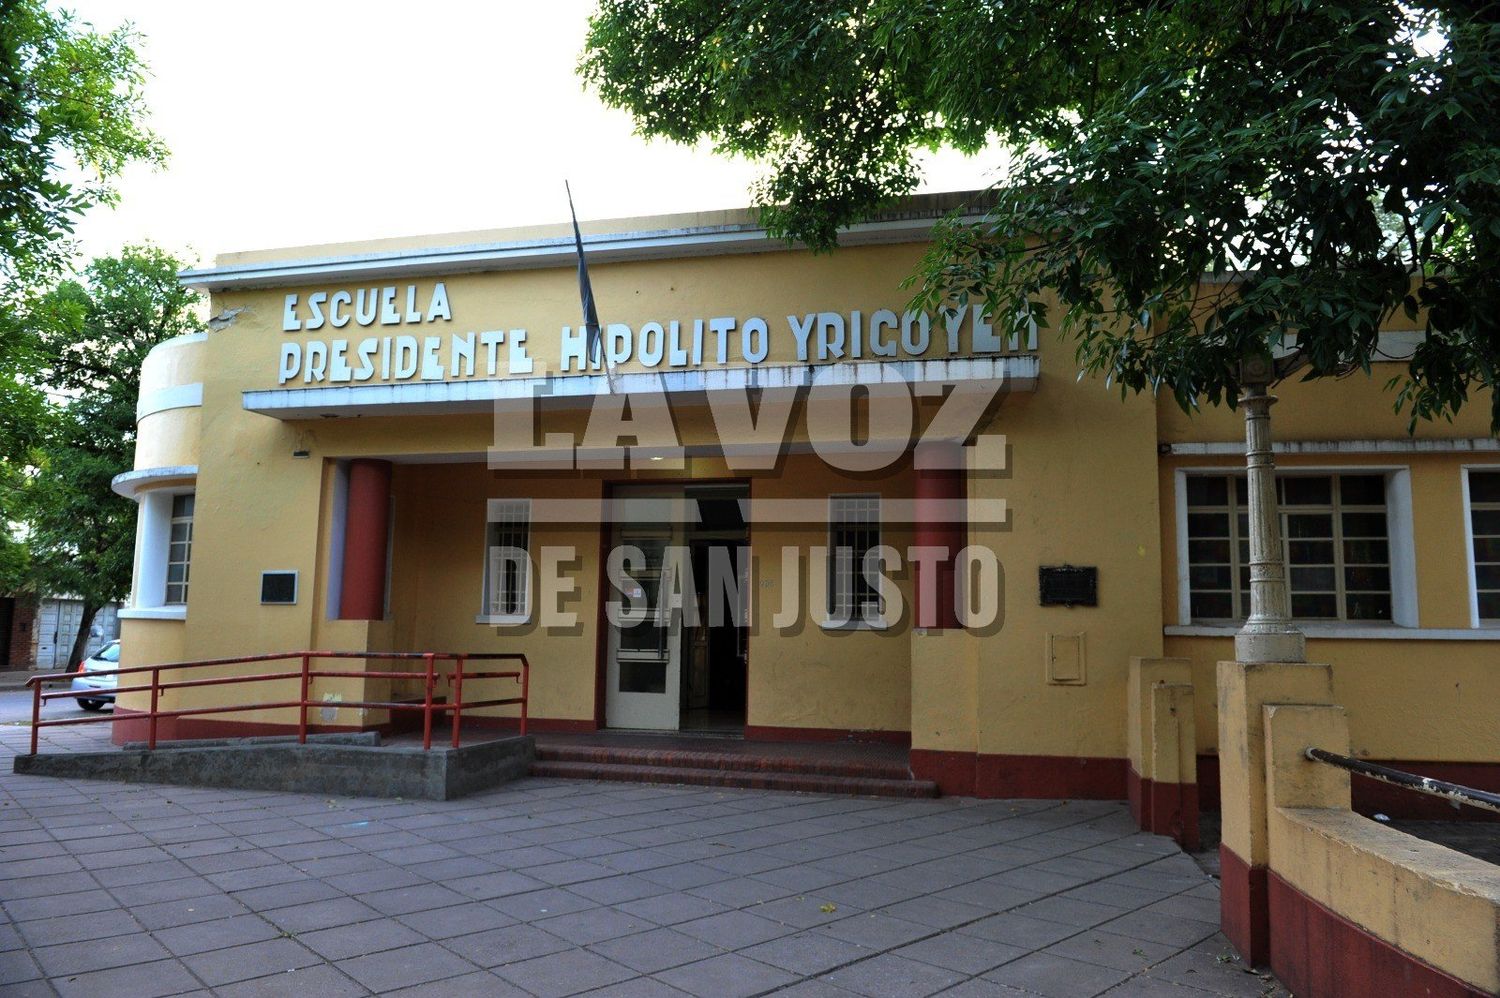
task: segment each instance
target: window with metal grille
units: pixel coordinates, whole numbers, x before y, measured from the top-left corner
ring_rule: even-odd
[[[847,622],[874,621],[880,619],[885,611],[878,589],[865,570],[867,554],[881,544],[880,497],[874,494],[830,496],[827,608],[832,621]]]
[[[1296,619],[1386,621],[1392,618],[1390,551],[1384,474],[1307,475],[1289,474],[1277,477],[1277,488],[1292,615]],[[1240,475],[1188,475],[1187,480],[1187,539],[1191,615],[1194,620],[1240,620],[1250,613],[1249,516],[1246,479]]]
[[[195,501],[195,493],[185,493],[173,496],[169,532],[166,585],[164,604],[185,604],[187,599]]]
[[[524,618],[529,616],[529,582],[530,570],[529,547],[530,499],[490,500],[489,505],[489,522],[487,526],[487,550],[485,596],[486,613],[493,616]]]
[[[1500,470],[1491,471],[1471,470],[1468,474],[1473,567],[1478,617],[1481,621],[1500,624]]]

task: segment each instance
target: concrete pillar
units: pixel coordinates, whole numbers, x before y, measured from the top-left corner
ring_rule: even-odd
[[[1171,836],[1186,848],[1198,847],[1198,789],[1197,784],[1195,702],[1188,659],[1131,657],[1127,687],[1127,789],[1132,813],[1142,830]]]
[[[936,556],[916,561],[915,569],[915,624],[919,627],[939,629],[959,627],[955,591],[955,559],[967,542],[967,480],[964,449],[958,442],[921,446],[915,456],[915,493],[916,521],[914,543],[916,547],[929,549]]]
[[[1219,729],[1221,820],[1221,928],[1244,959],[1252,965],[1265,965],[1269,957],[1268,865],[1266,771],[1264,707],[1275,704],[1329,704],[1332,700],[1331,668],[1325,664],[1287,663],[1252,663],[1226,661],[1218,663],[1217,678]]]
[[[378,620],[384,618],[389,530],[391,463],[383,460],[358,459],[350,462],[346,500],[339,618],[346,620]]]
[[[1152,832],[1170,836],[1187,850],[1198,849],[1198,796],[1195,729],[1195,697],[1192,685],[1161,683],[1152,688],[1152,718],[1150,808]]]
[[[1351,754],[1347,715],[1344,707],[1329,705],[1296,705],[1280,704],[1263,707],[1266,745],[1267,808],[1316,808],[1349,812],[1352,804],[1351,777],[1347,770],[1308,759],[1305,754],[1307,748],[1314,747],[1346,756]]]

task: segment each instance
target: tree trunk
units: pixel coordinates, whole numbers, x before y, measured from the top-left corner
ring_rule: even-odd
[[[93,622],[100,608],[99,604],[84,600],[78,629],[71,651],[67,660],[69,670],[76,669],[86,653]]]

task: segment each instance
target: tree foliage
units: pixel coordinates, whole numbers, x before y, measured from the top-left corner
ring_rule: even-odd
[[[127,24],[105,34],[77,22],[70,13],[50,9],[42,0],[3,0],[0,4],[0,283],[34,286],[59,271],[69,258],[74,223],[89,208],[116,200],[115,179],[131,161],[163,162],[166,149],[145,125],[144,68],[135,50],[137,39]]]
[[[698,0],[601,0],[579,69],[607,103],[631,111],[642,133],[690,143],[707,137],[719,152],[755,157],[766,166],[754,194],[772,233],[825,250],[840,227],[868,218],[917,186],[916,152],[943,144],[974,152],[995,139],[1012,153],[1009,168],[987,197],[943,223],[915,281],[917,303],[933,309],[983,301],[998,321],[1049,326],[1077,341],[1079,365],[1128,391],[1170,392],[1183,407],[1236,399],[1242,358],[1277,356],[1280,375],[1337,376],[1380,361],[1378,330],[1392,319],[1425,333],[1395,386],[1412,419],[1450,416],[1476,391],[1489,390],[1494,426],[1500,422],[1500,130],[1500,29],[1494,5],[1384,0],[1161,0],[1127,4],[1022,0],[832,0],[794,4],[765,0],[721,4]]]
[[[196,295],[177,283],[181,262],[159,248],[137,247],[89,263],[80,279],[64,280],[35,299],[27,314],[27,326],[34,333],[37,365],[34,376],[54,393],[44,418],[41,439],[28,454],[29,471],[14,508],[26,531],[28,589],[39,593],[75,595],[83,599],[86,619],[103,604],[126,597],[131,583],[136,507],[111,491],[113,477],[132,468],[141,365],[152,346],[197,329]]]
[[[144,69],[135,51],[136,38],[126,25],[103,35],[39,0],[0,0],[0,524],[12,524],[21,514],[17,504],[26,480],[26,463],[49,432],[48,383],[39,375],[44,362],[32,321],[48,309],[34,309],[35,299],[69,264],[73,251],[71,236],[75,222],[87,209],[116,200],[114,183],[125,166],[134,161],[163,162],[164,146],[144,125]],[[0,587],[10,592],[23,583],[28,565],[24,546],[0,531]]]

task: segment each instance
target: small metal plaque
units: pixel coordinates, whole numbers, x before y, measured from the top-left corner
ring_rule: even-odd
[[[270,571],[262,573],[261,586],[261,603],[275,605],[294,605],[297,601],[297,573],[293,571]]]
[[[1039,582],[1040,604],[1044,606],[1098,606],[1098,571],[1096,566],[1043,566],[1039,568]]]

